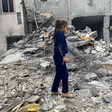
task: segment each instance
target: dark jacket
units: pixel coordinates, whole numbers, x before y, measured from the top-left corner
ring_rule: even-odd
[[[67,44],[65,37],[64,32],[60,31],[57,31],[54,36],[54,54],[60,54],[61,56],[65,56],[66,53],[68,53]]]

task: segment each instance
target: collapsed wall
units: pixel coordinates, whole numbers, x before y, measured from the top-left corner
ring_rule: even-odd
[[[112,21],[109,16],[87,16],[85,17],[81,17],[73,18],[72,22],[72,26],[73,24],[76,28],[76,30],[81,30],[85,29],[86,26],[90,27],[93,31],[96,30],[97,30],[98,34],[98,38],[97,36],[96,40],[104,39],[103,40],[108,42],[112,41],[111,36],[112,35],[111,32],[112,32],[110,28],[111,28]]]
[[[91,28],[92,31],[95,31],[95,29],[98,33],[98,38],[97,36],[96,40],[103,39],[103,21],[104,17],[102,16],[88,16],[86,17],[78,17],[73,19],[72,21],[72,25],[74,25],[76,30],[84,30],[86,27],[87,25],[90,29]]]

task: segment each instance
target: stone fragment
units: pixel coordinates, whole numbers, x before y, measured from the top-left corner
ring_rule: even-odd
[[[86,76],[84,78],[85,80],[90,81],[98,79],[98,76],[94,73],[88,73],[90,74],[86,74]]]
[[[61,112],[59,110],[53,109],[52,112]]]
[[[13,54],[7,55],[0,63],[1,64],[6,64],[20,60],[26,60],[22,57],[23,53],[19,51],[17,52],[16,52]]]
[[[106,103],[111,103],[112,101],[112,92],[110,93],[109,93],[103,96],[104,101],[108,102]]]
[[[78,94],[79,92],[79,96],[84,97],[91,97],[92,95],[90,89],[83,89],[79,90]]]
[[[48,111],[48,110],[52,109],[53,105],[53,103],[49,102],[51,103],[45,103],[41,105],[40,109],[44,111]]]
[[[5,94],[4,90],[0,90],[0,96],[3,96]]]
[[[93,97],[98,97],[99,96],[99,92],[98,89],[97,89],[93,87],[94,88],[90,88],[91,93]]]
[[[69,37],[66,39],[70,42],[75,42],[79,41],[78,36],[72,36],[74,37]]]
[[[66,110],[66,105],[59,105],[54,108],[57,110],[61,110],[59,111],[63,110]]]
[[[50,63],[47,61],[43,62],[39,65],[43,68],[46,69],[50,67]]]
[[[76,47],[80,47],[86,45],[90,43],[90,39],[86,39],[86,40],[79,41],[77,42],[73,42],[73,46]]]
[[[74,87],[74,91],[82,89],[81,88],[81,84],[82,83],[78,82],[76,83],[75,83],[73,87]]]
[[[32,96],[26,100],[30,103],[34,103],[40,99],[41,98],[37,95],[38,96]]]
[[[110,88],[110,84],[105,82],[97,81],[92,81],[88,83],[89,85],[94,87],[98,89],[99,90],[109,90]]]
[[[103,28],[103,36],[104,34],[103,38],[104,36],[104,41],[109,42],[110,42],[110,33],[108,28]]]
[[[38,49],[39,48],[25,48],[27,49],[23,50],[23,54],[31,53],[35,53]]]
[[[96,54],[98,52],[96,50],[92,50],[91,52],[92,54]]]
[[[12,89],[16,88],[18,84],[17,83],[16,81],[9,81],[8,86],[11,90]]]

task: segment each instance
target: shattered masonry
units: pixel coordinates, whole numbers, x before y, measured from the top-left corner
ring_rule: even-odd
[[[14,0],[13,8],[12,12],[9,12],[6,14],[6,10],[1,9],[2,11],[0,15],[1,20],[0,25],[1,30],[0,35],[1,33],[0,39],[1,37],[0,46],[0,55],[1,55],[7,51],[12,45],[12,43],[16,42],[21,39],[27,34],[30,33],[35,30],[38,26],[40,24],[45,20],[45,17],[40,14],[51,13],[54,17],[55,18],[65,18],[69,19],[69,24],[71,24],[75,26],[76,28],[76,30],[81,30],[87,26],[88,26],[93,30],[95,31],[96,29],[98,32],[98,41],[99,39],[103,39],[106,41],[112,41],[112,18],[112,10],[111,5],[112,7],[112,1],[110,0],[99,0],[99,2],[96,0],[88,0],[83,3],[81,0],[76,1],[72,0],[57,0],[49,1],[48,3],[48,0],[44,1],[36,0],[22,0],[22,2],[18,0],[19,1]],[[3,6],[7,7],[8,3]],[[0,4],[2,4],[2,0],[1,0]],[[7,28],[7,23],[8,25],[8,27]],[[12,14],[10,15],[9,13],[10,13]]]
[[[111,112],[112,110],[112,62],[112,43],[110,42],[112,34],[111,21],[111,10],[105,5],[111,5],[111,1],[99,1],[99,4],[97,2],[90,0],[81,7],[82,3],[80,1],[75,1],[73,0],[63,3],[63,0],[60,0],[56,2],[48,2],[46,1],[42,2],[35,0],[25,0],[21,3],[14,2],[24,6],[24,14],[21,13],[21,17],[25,16],[24,21],[27,23],[24,23],[27,27],[27,31],[17,32],[15,27],[13,28],[16,30],[8,32],[8,27],[6,32],[10,34],[12,41],[19,36],[19,41],[10,43],[11,44],[7,47],[11,48],[4,54],[0,58],[0,112],[27,112],[31,111],[46,112]],[[67,66],[69,73],[69,84],[70,92],[74,93],[75,98],[71,99],[64,98],[60,96],[51,96],[50,93],[55,71],[55,68],[52,57],[53,53],[53,42],[52,38],[54,29],[54,22],[55,18],[61,18],[63,10],[60,11],[58,16],[56,11],[52,8],[57,4],[58,8],[62,7],[61,3],[65,4],[64,7],[68,6],[69,10],[67,13],[71,14],[71,10],[75,7],[77,12],[73,11],[69,19],[73,25],[68,25],[68,29],[65,35],[66,36],[69,52],[67,56],[71,61]],[[38,40],[42,37],[44,29],[46,29],[50,35],[49,47],[49,51],[46,53],[44,53],[44,42],[40,42],[33,44],[33,42]],[[97,8],[93,11],[93,7],[99,7],[100,3],[101,7],[98,13]],[[21,26],[23,28],[23,19],[21,24],[16,26],[19,29]],[[46,5],[51,7],[44,12]],[[64,14],[64,18],[68,18],[68,14]],[[60,83],[59,91],[61,91],[62,84]],[[94,15],[89,15],[92,9]],[[24,39],[21,39],[20,35],[24,35]],[[48,12],[52,9],[52,13],[48,13]],[[88,14],[85,18],[83,14]],[[82,8],[85,12],[81,12]],[[0,21],[1,26],[3,27],[3,25]],[[2,18],[3,20],[3,15],[0,15]],[[66,5],[70,2],[69,6]],[[13,17],[17,17],[14,14]],[[35,3],[35,8],[33,7]],[[81,23],[82,19],[84,21]],[[71,3],[74,1],[74,4]],[[79,4],[78,6],[75,4]],[[5,17],[9,17],[8,15]],[[24,33],[26,32],[26,36]],[[12,36],[16,36],[15,38]],[[17,19],[20,20],[20,18]],[[97,16],[96,15],[97,11]]]

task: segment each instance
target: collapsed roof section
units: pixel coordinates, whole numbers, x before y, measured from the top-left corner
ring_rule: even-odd
[[[49,13],[41,13],[37,11],[36,11],[35,7],[31,8],[33,7],[27,5],[29,4],[25,1],[27,0],[22,0],[24,1],[24,5],[26,10],[27,16],[27,21],[32,23],[37,22],[39,26],[39,24],[41,24],[47,20],[45,19],[49,19],[53,17],[53,15]]]

